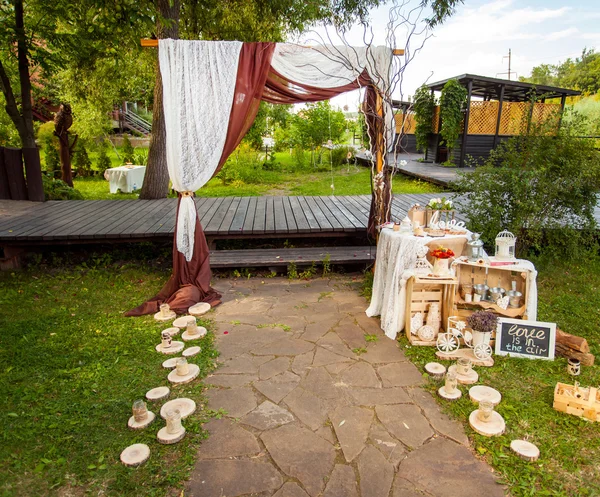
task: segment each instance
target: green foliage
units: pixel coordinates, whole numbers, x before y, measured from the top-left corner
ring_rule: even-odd
[[[44,146],[49,143],[53,143],[58,144],[58,140],[54,133],[55,129],[54,121],[49,121],[39,126],[37,132],[37,140],[40,145]]]
[[[105,142],[100,145],[98,155],[96,163],[96,169],[101,173],[99,174],[103,177],[105,171],[111,167],[112,167],[111,161],[107,153],[107,146]]]
[[[294,279],[298,279],[299,275],[298,273],[296,264],[294,262],[290,262],[287,266],[287,273],[288,279],[292,280]]]
[[[170,264],[146,258],[136,264],[132,254],[117,252],[93,253],[86,249],[84,257],[68,252],[62,257],[37,258],[36,267],[23,271],[1,273],[0,321],[3,337],[0,377],[3,434],[0,446],[0,494],[8,496],[52,496],[71,493],[128,497],[163,497],[183,485],[189,474],[201,442],[206,437],[201,425],[214,414],[203,408],[205,384],[200,380],[171,391],[193,398],[198,404],[198,410],[185,420],[187,437],[176,445],[164,446],[156,442],[156,429],[132,431],[126,425],[133,401],[150,389],[165,382],[165,370],[160,366],[165,357],[153,350],[162,327],[149,316],[134,319],[123,317],[123,310],[132,308],[158,291],[170,274]],[[200,340],[201,353],[189,360],[200,367],[200,377],[205,377],[214,367],[216,355],[212,322],[199,320],[210,332]],[[151,446],[152,456],[148,462],[133,471],[119,463],[119,453],[134,442]],[[143,244],[135,245],[135,259],[145,256]],[[75,262],[65,268],[66,258]]]
[[[463,109],[466,103],[467,91],[457,80],[452,79],[445,84],[442,90],[440,98],[440,114],[442,123],[440,133],[442,139],[448,150],[448,157],[451,161],[451,152],[461,132],[464,118]]]
[[[13,123],[5,111],[5,101],[4,96],[0,92],[0,146],[7,147],[21,147],[19,136]]]
[[[91,176],[92,172],[92,163],[88,155],[87,150],[84,144],[80,140],[75,150],[74,159],[74,165],[76,169],[78,176],[86,177]]]
[[[429,135],[433,132],[433,123],[434,109],[436,104],[435,97],[427,86],[423,85],[416,92],[414,98],[414,103],[413,108],[415,112],[415,136],[418,151],[424,152],[427,148]]]
[[[45,158],[45,168],[47,172],[54,174],[55,171],[60,171],[61,168],[59,152],[55,143],[51,140],[44,143],[43,150]]]
[[[45,197],[46,200],[83,200],[82,194],[77,190],[67,185],[66,183],[59,179],[54,178],[45,174],[42,174],[42,178]]]
[[[578,100],[570,107],[567,108],[571,111],[565,113],[563,117],[564,122],[572,122],[574,118],[576,121],[578,115],[585,117],[584,125],[581,130],[582,135],[589,136],[600,136],[600,93],[595,95],[582,98]]]
[[[125,164],[134,162],[135,155],[135,151],[133,147],[128,134],[123,134],[122,149],[123,161]]]
[[[147,148],[142,148],[135,150],[135,152],[133,158],[133,163],[137,165],[147,165],[149,153],[149,149]]]
[[[474,172],[462,174],[455,187],[465,195],[461,203],[464,211],[469,213],[470,229],[482,233],[482,239],[491,245],[498,231],[508,229],[518,237],[517,253],[524,255],[531,249],[551,253],[557,256],[572,257],[588,243],[591,231],[595,229],[594,210],[597,200],[596,194],[600,189],[600,155],[591,141],[577,137],[580,132],[574,123],[564,125],[556,135],[551,134],[551,123],[537,125],[532,123],[529,134],[512,138],[495,149],[482,167],[478,167]]]
[[[542,64],[533,68],[530,77],[521,77],[520,80],[539,85],[555,86],[575,89],[580,90],[585,93],[592,94],[600,92],[600,54],[591,49],[584,48],[581,56],[574,59],[569,58],[562,62],[555,65],[549,64]]]
[[[332,109],[329,100],[312,104],[307,104],[307,107],[295,115],[290,117],[292,124],[292,139],[295,146],[299,146],[313,150],[327,142],[340,143],[347,126],[346,120],[342,111],[338,109]]]

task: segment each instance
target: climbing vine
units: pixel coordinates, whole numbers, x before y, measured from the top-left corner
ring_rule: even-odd
[[[427,86],[423,85],[415,92],[413,108],[415,112],[415,119],[416,123],[415,130],[415,135],[417,150],[423,152],[427,149],[429,136],[433,131],[433,123],[434,109],[436,104],[435,97]]]
[[[445,84],[442,90],[440,98],[440,113],[442,124],[440,132],[441,137],[448,150],[448,160],[452,161],[452,150],[462,130],[463,120],[463,107],[465,106],[467,95],[467,91],[457,80],[452,79]]]

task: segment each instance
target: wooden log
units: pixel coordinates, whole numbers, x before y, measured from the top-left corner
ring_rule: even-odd
[[[10,194],[12,200],[27,200],[28,198],[27,188],[25,178],[22,157],[22,150],[13,148],[4,148],[3,152],[4,158],[4,164],[8,179],[8,183]]]
[[[581,364],[587,366],[592,366],[595,361],[595,356],[590,353],[585,353],[574,350],[557,343],[555,347],[555,352],[557,356],[569,358],[574,358],[580,360]]]
[[[22,150],[25,167],[28,195],[30,201],[43,202],[44,200],[44,191],[43,187],[41,167],[39,149],[35,148],[24,148]]]
[[[557,328],[556,331],[556,345],[560,344],[575,351],[585,353],[589,353],[590,349],[587,340],[584,338],[569,334]]]

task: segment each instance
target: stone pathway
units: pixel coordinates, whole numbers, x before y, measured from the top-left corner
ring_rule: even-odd
[[[224,296],[224,302],[212,315],[217,321],[217,344],[222,365],[206,382],[216,387],[207,391],[210,409],[224,409],[228,415],[205,424],[211,436],[202,444],[186,495],[198,497],[230,497],[251,495],[285,497],[323,497],[503,496],[504,492],[487,465],[475,458],[461,425],[442,414],[433,397],[421,388],[422,375],[406,358],[397,343],[384,336],[376,319],[366,318],[366,302],[351,285],[351,277],[292,282],[281,278],[220,282],[217,286]],[[367,342],[364,334],[376,335],[379,340]]]

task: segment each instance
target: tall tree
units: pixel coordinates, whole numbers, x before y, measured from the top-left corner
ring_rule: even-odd
[[[163,90],[162,79],[158,62],[156,68],[156,82],[154,92],[154,98],[152,132],[145,178],[140,193],[139,199],[154,199],[167,197],[169,182],[166,154],[166,133],[163,106]],[[178,39],[179,35],[180,0],[156,0],[156,5],[159,15],[157,19],[156,33],[159,39],[166,38]]]

